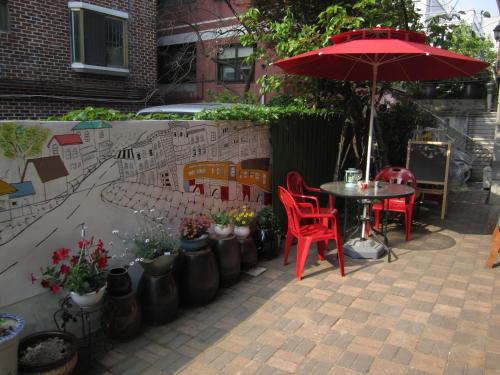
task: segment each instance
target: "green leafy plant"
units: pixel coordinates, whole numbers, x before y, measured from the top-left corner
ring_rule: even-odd
[[[151,260],[156,258],[167,253],[173,254],[178,251],[179,245],[173,238],[167,237],[163,234],[159,233],[160,234],[152,234],[148,235],[142,234],[135,236],[134,243],[136,248],[135,253],[136,257],[140,260]]]
[[[107,274],[106,267],[109,256],[107,250],[105,250],[103,242],[99,239],[96,243],[83,239],[78,242],[78,248],[73,256],[70,253],[71,249],[61,248],[53,252],[52,259],[52,265],[42,269],[41,283],[42,287],[49,289],[53,293],[58,293],[63,288],[81,295],[92,292],[96,292],[105,285]],[[39,278],[31,274],[33,284]]]
[[[280,226],[279,221],[276,215],[273,210],[272,206],[266,206],[259,211],[258,211],[256,215],[256,219],[257,229],[264,230],[269,230],[278,233],[280,232]]]
[[[222,211],[217,213],[211,214],[209,215],[210,219],[216,224],[223,227],[230,225],[232,221],[232,218],[230,213],[226,211]]]

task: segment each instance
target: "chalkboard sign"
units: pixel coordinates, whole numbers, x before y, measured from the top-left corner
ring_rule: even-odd
[[[417,193],[426,194],[437,194],[442,196],[441,213],[441,218],[444,219],[446,213],[448,188],[447,189],[451,146],[450,142],[436,142],[414,141],[409,141],[408,145],[406,167],[413,172],[417,181]],[[438,189],[429,185],[439,185]]]
[[[447,180],[449,161],[448,162],[450,151],[449,152],[450,144],[447,142],[420,142],[410,141],[408,147],[407,164],[407,168],[411,170],[419,183],[431,183],[444,184]]]

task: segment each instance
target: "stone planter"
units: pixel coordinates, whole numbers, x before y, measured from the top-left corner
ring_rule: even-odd
[[[219,269],[220,279],[220,285],[226,287],[235,284],[239,279],[241,264],[241,255],[239,243],[235,236],[231,236],[222,238],[213,235],[210,239],[210,244],[215,254]]]
[[[170,271],[177,256],[178,255],[163,255],[153,259],[145,259],[139,262],[145,273],[158,276],[163,275]]]
[[[7,334],[0,337],[0,374],[5,375],[16,375],[18,372],[18,356],[19,334],[22,330],[24,326],[24,319],[16,315],[10,314],[0,314],[0,319],[4,320],[0,325],[2,327],[12,327],[12,330]]]
[[[241,269],[246,270],[250,269],[256,266],[258,261],[258,255],[256,246],[253,238],[249,237],[250,238],[240,239],[239,241],[240,245],[241,257]]]
[[[243,239],[247,238],[250,234],[250,227],[248,226],[239,226],[235,225],[234,230],[234,232],[237,238],[239,239]]]
[[[210,248],[207,247],[198,251],[185,252],[183,255],[184,259],[184,270],[182,276],[181,289],[183,302],[189,305],[204,305],[212,301],[215,297],[219,287],[219,272],[214,253]]]
[[[214,227],[214,231],[216,235],[222,238],[227,237],[233,233],[233,226],[231,225],[227,225],[223,226],[218,224],[215,224]]]
[[[143,319],[144,323],[151,325],[161,325],[172,321],[177,315],[179,303],[178,288],[171,271],[161,275],[153,275],[146,272],[143,273],[139,282],[137,292],[141,307]]]
[[[136,294],[134,291],[130,291],[127,295],[119,296],[113,296],[109,294],[105,297],[101,320],[101,326],[104,332],[109,338],[117,340],[129,340],[134,338],[140,333],[142,317],[139,302]]]
[[[205,234],[195,239],[189,240],[185,239],[181,239],[181,248],[188,252],[191,251],[197,251],[207,246],[209,236],[207,235],[209,234]]]
[[[56,337],[64,340],[67,346],[67,350],[63,353],[62,357],[56,360],[51,360],[44,356],[43,363],[28,363],[20,362],[19,367],[20,375],[28,374],[47,375],[66,375],[72,373],[78,361],[78,345],[76,337],[67,332],[57,331],[43,331],[24,337],[19,346],[19,352],[20,356],[28,347],[33,347],[47,339]]]
[[[91,307],[99,303],[103,297],[106,289],[106,285],[102,287],[97,291],[88,293],[81,295],[77,293],[71,291],[70,294],[72,301],[80,307],[83,308]]]
[[[278,234],[271,230],[256,230],[253,236],[257,249],[258,255],[260,259],[269,260],[276,258],[279,254],[280,243],[280,239]]]
[[[115,297],[123,296],[129,294],[132,290],[132,282],[127,269],[122,267],[112,269],[108,272],[107,281],[107,291],[108,295]]]

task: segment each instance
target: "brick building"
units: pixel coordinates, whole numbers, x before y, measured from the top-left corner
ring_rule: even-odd
[[[73,109],[88,106],[99,106],[119,109],[125,111],[134,111],[152,103],[150,99],[155,94],[157,75],[156,40],[155,30],[157,5],[155,0],[136,1],[120,0],[87,0],[83,2],[62,0],[39,1],[35,0],[0,0],[0,119],[33,118],[65,113]]]
[[[251,0],[230,0],[231,7],[223,0],[160,0],[159,4],[157,28],[158,36],[159,91],[168,102],[210,101],[210,92],[215,93],[224,91],[240,96],[244,93],[246,84],[250,84],[250,91],[259,97],[259,89],[255,79],[278,68],[266,67],[261,63],[247,64],[242,60],[253,52],[251,47],[243,47],[239,42],[239,36],[245,31],[235,15],[246,10],[251,4]]]

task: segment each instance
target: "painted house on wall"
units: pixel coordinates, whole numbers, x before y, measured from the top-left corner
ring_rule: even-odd
[[[80,152],[80,147],[83,143],[80,134],[65,134],[63,135],[56,135],[51,138],[47,145],[47,147],[51,156],[60,156],[69,172],[69,178],[70,180],[83,174],[83,167],[82,158]]]
[[[31,181],[24,181],[26,182],[12,183],[12,186],[17,190],[9,194],[10,217],[12,219],[33,214],[32,213],[32,206],[35,202],[35,198],[36,194],[35,190]]]
[[[95,120],[91,121],[83,121],[72,128],[72,131],[80,136],[85,147],[92,146],[96,149],[99,162],[105,160],[111,156],[111,151],[112,145],[110,132],[113,127],[108,123],[101,120]]]
[[[37,202],[49,200],[64,195],[68,193],[68,184],[67,177],[69,174],[60,156],[53,156],[30,159],[27,160],[24,170],[22,174],[21,182],[31,181],[36,195],[33,199]]]
[[[9,194],[16,192],[16,189],[13,185],[6,182],[2,180],[0,180],[0,216],[2,220],[11,218],[9,216],[5,217],[4,218],[3,212],[7,212],[9,209]]]
[[[134,157],[133,149],[131,147],[120,150],[119,151],[116,157],[117,163],[118,168],[121,180],[135,182],[137,179],[137,170]]]

